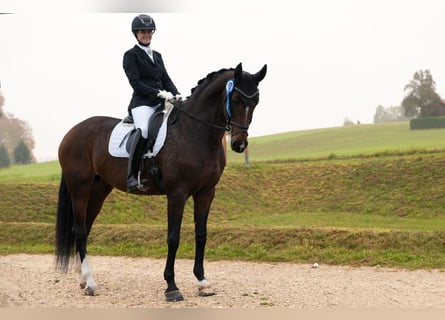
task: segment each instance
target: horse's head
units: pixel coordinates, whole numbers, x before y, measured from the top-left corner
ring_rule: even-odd
[[[241,63],[235,68],[233,80],[229,80],[226,85],[226,109],[230,127],[231,129],[231,147],[233,151],[240,153],[246,149],[248,144],[248,129],[251,122],[254,110],[259,101],[259,93],[258,84],[265,77],[267,69],[267,65],[264,65],[261,70],[255,74],[251,74],[242,70],[242,65]]]

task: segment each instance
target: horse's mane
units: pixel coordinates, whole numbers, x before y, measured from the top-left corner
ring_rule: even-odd
[[[232,71],[235,69],[233,68],[224,68],[217,71],[214,71],[210,73],[205,77],[199,80],[197,84],[194,88],[191,89],[191,94],[199,87],[201,87],[201,85],[205,85],[209,83],[215,76],[225,72],[228,71]]]

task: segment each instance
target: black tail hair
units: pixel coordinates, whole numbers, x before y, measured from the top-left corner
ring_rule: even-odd
[[[71,196],[67,188],[65,179],[62,173],[59,191],[59,196],[57,212],[56,231],[56,267],[65,272],[68,270],[70,259],[74,251],[75,238],[73,230],[73,214]]]

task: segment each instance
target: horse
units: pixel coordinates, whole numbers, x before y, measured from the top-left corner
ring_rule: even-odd
[[[226,130],[231,134],[231,149],[240,154],[248,147],[248,131],[255,108],[259,101],[258,83],[265,77],[267,69],[266,63],[255,75],[244,71],[240,62],[236,67],[212,72],[198,82],[187,99],[175,103],[168,120],[167,133],[164,144],[154,160],[163,177],[160,183],[143,169],[141,175],[147,182],[147,188],[135,192],[140,195],[167,195],[167,246],[168,250],[163,279],[168,283],[164,294],[167,301],[182,301],[184,298],[175,282],[174,264],[180,240],[180,232],[185,204],[188,198],[192,197],[194,205],[195,245],[195,255],[193,272],[198,281],[198,294],[202,296],[214,294],[204,274],[204,254],[207,236],[207,222],[211,205],[215,195],[215,187],[220,179],[226,164],[225,151],[222,143]],[[87,295],[94,295],[97,289],[87,254],[87,240],[94,222],[105,200],[113,188],[126,192],[128,158],[116,158],[109,154],[107,147],[112,130],[122,119],[102,116],[94,116],[79,123],[70,129],[63,138],[59,146],[58,155],[61,171],[61,179],[59,188],[56,227],[56,268],[67,273],[72,258],[77,258],[80,275],[80,285]],[[147,167],[152,159],[144,158],[143,168]]]

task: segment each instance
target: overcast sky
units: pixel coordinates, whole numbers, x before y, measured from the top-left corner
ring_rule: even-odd
[[[377,105],[390,106],[399,105],[404,96],[404,87],[412,78],[415,71],[429,69],[434,77],[438,94],[445,97],[445,44],[443,35],[445,28],[445,1],[382,0],[362,1],[354,0],[270,1],[179,1],[177,6],[171,1],[151,12],[145,7],[83,7],[67,12],[58,9],[54,11],[36,5],[19,7],[23,0],[5,1],[6,7],[0,4],[0,12],[17,12],[17,14],[0,15],[0,79],[5,99],[4,111],[28,122],[32,129],[36,145],[33,152],[38,161],[57,160],[57,148],[64,134],[76,123],[94,115],[125,116],[132,91],[122,68],[123,53],[136,43],[130,29],[131,22],[136,13],[148,13],[155,19],[157,27],[151,46],[162,54],[169,73],[182,95],[189,95],[192,87],[210,72],[242,63],[246,71],[256,72],[267,62],[268,72],[260,87],[260,102],[256,110],[250,131],[250,136],[260,136],[284,132],[327,127],[341,126],[346,117],[356,122],[372,123]]]

